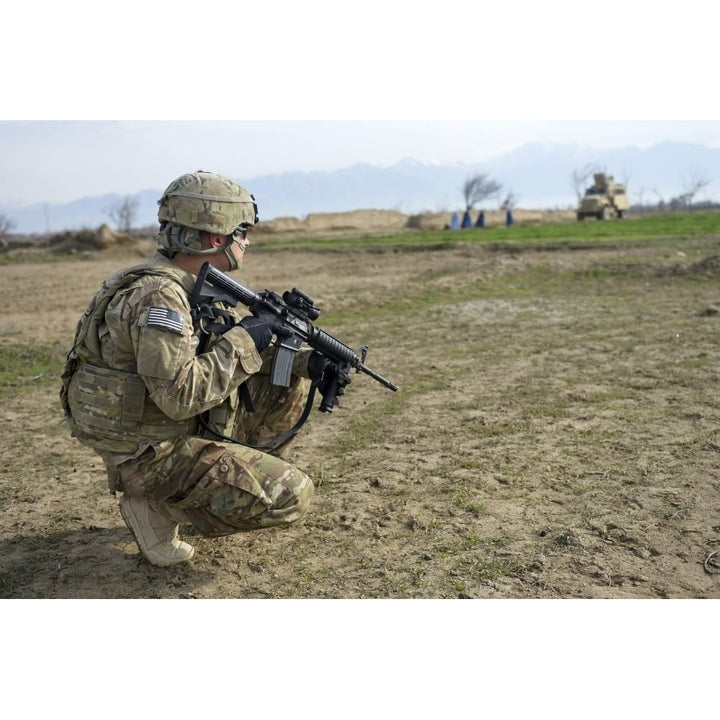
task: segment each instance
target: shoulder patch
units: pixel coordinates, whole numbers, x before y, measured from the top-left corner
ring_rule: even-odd
[[[148,309],[147,322],[147,326],[152,327],[157,327],[169,330],[182,335],[185,319],[181,313],[167,308],[152,307]]]

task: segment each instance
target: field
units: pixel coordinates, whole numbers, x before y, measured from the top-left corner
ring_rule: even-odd
[[[317,492],[307,519],[294,527],[208,540],[182,533],[197,546],[196,558],[186,566],[162,570],[145,564],[121,518],[97,456],[68,436],[58,402],[59,372],[79,315],[102,280],[115,269],[140,261],[152,244],[57,257],[39,249],[0,258],[0,395],[2,406],[3,461],[0,479],[0,598],[720,598],[720,341],[720,214],[707,214],[449,232],[411,233],[390,237],[262,241],[252,245],[239,281],[256,290],[301,287],[324,309],[318,324],[352,346],[369,345],[367,365],[401,385],[394,394],[364,375],[355,376],[341,405],[331,416],[316,412],[285,455],[314,478]]]

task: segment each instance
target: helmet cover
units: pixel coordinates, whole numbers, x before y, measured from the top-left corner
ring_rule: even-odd
[[[170,252],[171,257],[177,252],[192,254],[214,254],[228,250],[230,246],[206,251],[201,250],[200,231],[229,236],[239,227],[248,228],[254,226],[259,220],[254,196],[237,184],[227,178],[210,172],[200,170],[194,173],[185,174],[170,183],[159,202],[158,219],[160,223],[158,244]],[[231,264],[236,264],[231,257]],[[229,258],[233,253],[227,252]]]

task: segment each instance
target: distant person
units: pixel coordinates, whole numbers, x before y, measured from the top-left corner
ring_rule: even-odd
[[[238,269],[249,245],[248,232],[258,221],[255,197],[231,180],[205,171],[182,175],[170,184],[160,199],[158,249],[145,263],[115,273],[106,280],[81,318],[63,377],[61,400],[73,435],[96,451],[105,463],[111,493],[122,493],[118,506],[143,555],[152,565],[169,566],[192,559],[194,547],[178,538],[178,525],[187,523],[203,536],[217,536],[293,523],[306,513],[315,488],[309,476],[278,456],[302,413],[310,382],[307,369],[308,351],[298,353],[290,388],[271,386],[266,367],[274,330],[265,322],[216,302],[212,317],[198,317],[189,303],[198,272],[206,260],[222,272]]]

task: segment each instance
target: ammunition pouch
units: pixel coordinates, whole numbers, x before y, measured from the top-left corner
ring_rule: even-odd
[[[184,434],[194,434],[197,429],[197,420],[193,418],[181,421],[173,420],[162,412],[150,398],[142,378],[135,374],[79,363],[69,382],[67,393],[67,404],[70,410],[68,420],[73,436],[97,450],[112,452],[132,452],[144,440],[164,440]]]

